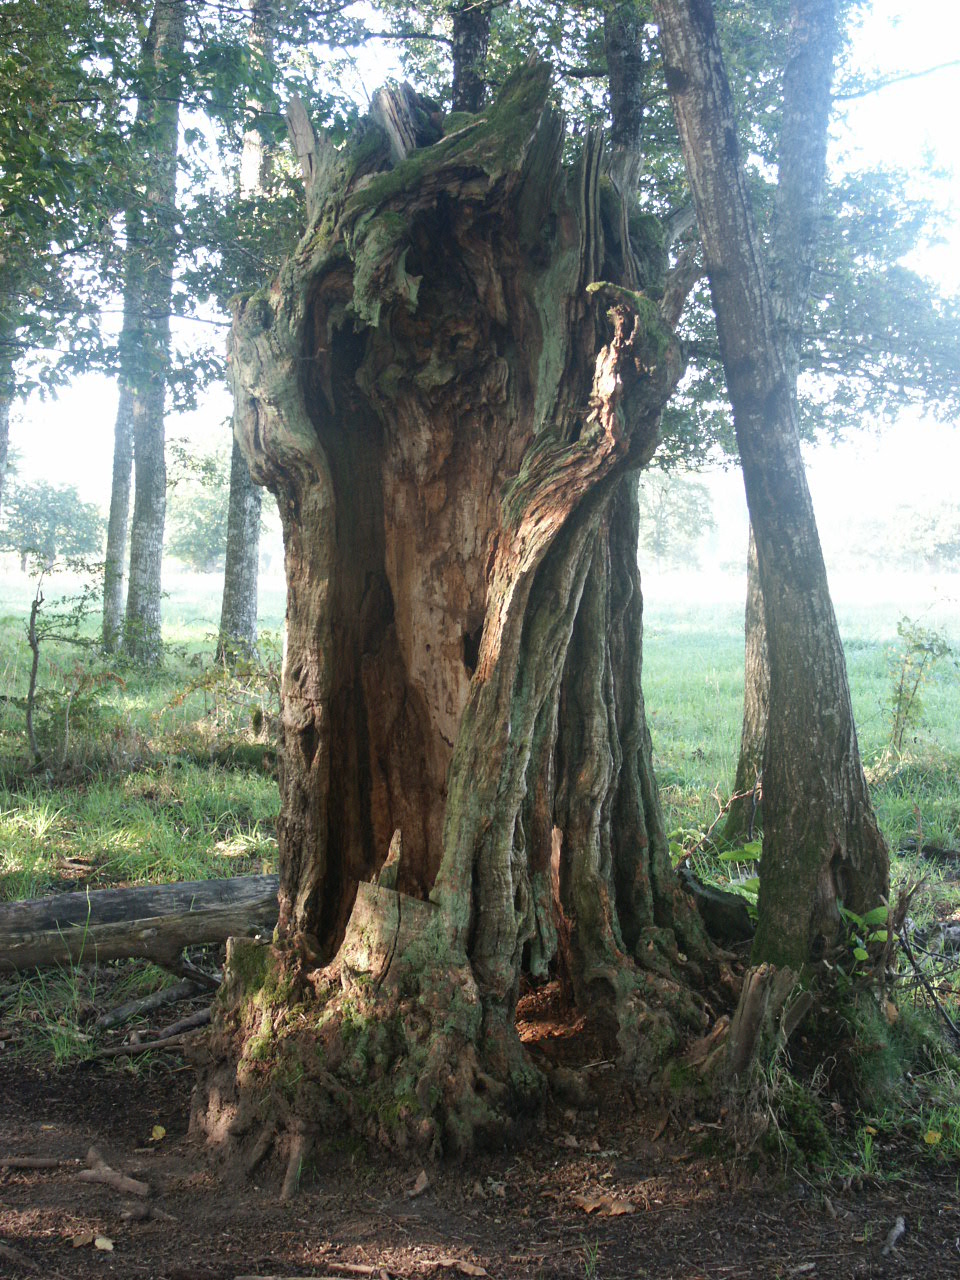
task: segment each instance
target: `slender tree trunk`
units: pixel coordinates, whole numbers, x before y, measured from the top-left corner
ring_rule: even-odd
[[[2,505],[9,444],[9,424],[11,407],[13,398],[0,383],[0,512],[2,512]]]
[[[310,229],[276,282],[238,310],[232,348],[238,435],[255,477],[276,492],[283,520],[288,596],[283,686],[278,946],[263,965],[300,992],[320,962],[339,976],[317,1024],[324,1065],[312,1047],[294,1130],[306,1142],[323,1115],[343,1115],[344,1087],[372,1089],[373,1109],[423,1145],[463,1151],[497,1119],[535,1102],[544,1082],[522,1051],[513,1022],[522,969],[544,973],[559,944],[568,960],[574,993],[605,1047],[647,1081],[705,1017],[698,964],[708,953],[695,912],[670,873],[640,692],[641,603],[637,570],[637,472],[656,446],[660,410],[681,372],[679,347],[650,298],[626,288],[619,202],[602,197],[603,142],[589,134],[573,167],[565,167],[562,121],[547,105],[548,70],[527,66],[474,123],[386,168],[388,145],[323,149],[302,117],[295,126],[307,176]],[[234,1134],[262,1115],[264,1073],[251,1073],[241,1036],[267,976],[250,985],[237,965],[219,1028],[225,1061],[200,1093],[196,1121],[213,1134],[239,1096]],[[399,91],[373,107],[414,134],[423,106]],[[343,1053],[355,1007],[370,1055]],[[393,1140],[382,1121],[372,1120],[371,1136]],[[646,284],[663,286],[663,258]],[[549,887],[556,863],[559,909]]]
[[[127,542],[133,473],[133,391],[121,372],[117,415],[115,423],[113,464],[105,562],[102,642],[105,653],[114,653],[119,647],[122,635],[125,599]],[[121,340],[121,353],[125,347]]]
[[[132,217],[135,233],[127,251],[139,255],[142,263],[142,300],[139,351],[131,389],[135,479],[135,494],[131,536],[129,582],[124,629],[124,651],[137,661],[152,664],[161,658],[161,572],[166,493],[164,406],[170,351],[170,318],[173,268],[177,252],[175,235],[179,108],[185,15],[185,0],[157,0],[144,57],[144,77],[150,97],[144,107],[141,136],[145,163],[143,201]]]
[[[234,438],[231,457],[230,486],[223,598],[217,652],[217,660],[231,662],[237,655],[250,656],[255,651],[257,636],[259,549],[262,490],[253,480],[239,445]]]
[[[762,779],[762,766],[769,705],[769,666],[766,631],[755,540],[751,525],[748,542],[747,573],[747,589],[744,630],[745,634],[745,666],[743,720],[739,755],[731,803],[723,829],[723,839],[730,844],[739,844],[752,839],[761,825]]]
[[[14,402],[16,385],[14,371],[14,326],[2,308],[10,303],[1,296],[7,284],[0,278],[0,511],[1,513],[9,449],[10,413]]]
[[[451,9],[453,21],[452,43],[453,65],[452,110],[476,113],[483,108],[486,89],[486,62],[493,5],[489,0],[458,0]]]
[[[764,760],[764,840],[755,959],[798,970],[832,950],[840,935],[839,903],[861,912],[876,906],[889,892],[888,856],[871,808],[859,755],[845,665],[799,445],[795,386],[786,363],[738,149],[736,125],[711,5],[705,0],[656,0],[665,68],[698,217],[757,549],[770,656],[770,712]]]
[[[781,343],[787,374],[795,390],[799,374],[803,324],[818,247],[835,51],[838,44],[838,15],[835,0],[793,0],[790,9],[778,157],[778,177],[769,260],[769,284],[772,308]],[[767,643],[755,541],[751,527],[747,561],[747,598],[745,614],[745,693],[740,755],[734,785],[734,796],[751,793],[733,801],[724,829],[724,838],[732,844],[749,837],[753,827],[758,796],[754,781],[759,777],[764,746],[769,690]]]
[[[260,527],[263,490],[252,480],[243,452],[234,437],[231,457],[229,506],[222,606],[217,649],[217,661],[232,661],[236,655],[251,655],[256,648]],[[244,133],[241,159],[239,192],[242,200],[264,194],[270,175],[271,157],[255,121]],[[249,5],[251,18],[250,43],[252,51],[264,57],[272,56],[274,17],[272,0],[253,0]],[[246,105],[255,116],[263,105],[253,100]]]

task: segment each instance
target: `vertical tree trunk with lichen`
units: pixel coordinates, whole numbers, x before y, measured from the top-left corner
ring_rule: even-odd
[[[513,1027],[521,972],[545,974],[561,939],[575,994],[610,1050],[647,1080],[705,1016],[697,961],[708,953],[695,913],[670,872],[640,691],[641,602],[636,567],[636,473],[655,449],[661,409],[681,373],[678,347],[655,302],[665,266],[655,222],[634,218],[635,247],[624,244],[619,196],[601,176],[602,140],[590,134],[571,168],[562,164],[563,122],[547,104],[548,69],[537,65],[517,74],[487,113],[441,137],[433,108],[406,88],[377,98],[363,133],[341,152],[317,141],[297,109],[291,128],[307,177],[310,229],[277,281],[238,310],[232,339],[238,434],[255,478],[276,493],[284,527],[288,589],[279,836],[281,889],[277,943],[254,985],[280,981],[318,1001],[310,1052],[286,1042],[305,1083],[280,1106],[294,1135],[291,1159],[349,1102],[348,1078],[364,1095],[365,1125],[391,1141],[383,1113],[427,1145],[459,1151],[542,1088]],[[257,1061],[264,1024],[242,976],[230,979],[219,1023],[224,1059],[209,1078],[194,1116],[207,1133],[247,1134],[265,1088]],[[646,265],[645,293],[622,288],[626,259]],[[560,906],[555,908],[550,878],[557,863]]]
[[[744,698],[741,740],[732,798],[723,828],[723,839],[730,844],[740,844],[753,839],[759,830],[761,816],[763,752],[767,725],[769,697],[769,661],[755,538],[751,527],[749,536],[747,566],[747,591],[744,622],[745,655],[744,670]]]
[[[787,374],[796,395],[804,321],[819,240],[835,53],[840,40],[837,0],[792,0],[789,9],[778,152],[778,173],[772,234],[768,252],[770,300]],[[734,785],[734,797],[722,834],[732,844],[750,837],[756,820],[769,699],[769,670],[766,633],[755,538],[751,527],[747,561],[747,596],[745,614],[745,693],[740,753]]]
[[[238,442],[234,438],[231,455],[229,500],[222,605],[217,647],[217,659],[231,664],[238,655],[248,657],[254,653],[257,639],[259,555],[262,491],[253,481]],[[242,200],[265,194],[270,174],[271,157],[257,120],[262,104],[253,99],[247,102],[247,110],[253,117],[243,135],[240,168],[239,193]],[[258,58],[272,58],[276,17],[272,0],[244,0],[250,13],[250,51]]]
[[[476,113],[483,108],[486,91],[485,74],[493,5],[489,0],[459,0],[451,6],[453,79],[452,88],[452,110]]]
[[[737,147],[735,119],[709,0],[656,0],[666,73],[696,206],[757,550],[770,659],[770,704],[764,760],[764,840],[755,959],[797,971],[836,947],[841,935],[840,903],[861,912],[874,908],[889,892],[889,859],[870,804],[859,755],[845,665],[799,445],[795,381],[785,357]],[[808,102],[805,128],[814,129],[817,100]]]
[[[138,109],[138,136],[144,162],[143,187],[127,221],[129,254],[137,255],[140,298],[135,357],[130,381],[135,487],[123,646],[125,653],[138,662],[157,663],[161,655],[161,571],[166,501],[164,413],[170,349],[170,319],[173,271],[176,254],[175,218],[179,132],[179,106],[186,9],[183,0],[157,0],[144,53],[144,76],[150,97]]]

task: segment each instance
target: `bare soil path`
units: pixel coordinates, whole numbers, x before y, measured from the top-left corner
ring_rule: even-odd
[[[220,1178],[205,1152],[187,1134],[193,1068],[173,1058],[136,1069],[103,1063],[46,1073],[0,1058],[0,1275],[14,1277],[147,1277],[165,1280],[230,1280],[249,1276],[499,1277],[505,1280],[545,1277],[743,1280],[754,1277],[918,1278],[960,1276],[960,1211],[956,1170],[931,1167],[890,1181],[836,1182],[825,1189],[727,1166],[701,1152],[707,1131],[678,1133],[662,1114],[640,1110],[612,1088],[594,1114],[552,1108],[521,1148],[485,1155],[466,1166],[428,1167],[339,1144],[305,1173],[300,1193],[284,1206],[278,1199],[281,1171],[265,1164],[254,1181],[241,1186]],[[111,1168],[150,1184],[151,1195],[143,1200],[76,1177],[92,1144]],[[73,1162],[47,1168],[1,1167],[6,1159],[29,1156]],[[883,1249],[898,1216],[906,1229],[892,1250]]]

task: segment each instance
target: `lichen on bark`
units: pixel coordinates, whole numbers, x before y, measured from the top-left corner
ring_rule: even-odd
[[[549,69],[535,63],[508,81],[495,105],[437,141],[433,109],[405,88],[381,108],[391,121],[392,143],[369,121],[353,144],[335,153],[298,122],[298,149],[307,170],[311,226],[275,284],[238,308],[231,345],[239,437],[254,478],[276,493],[284,525],[288,599],[282,723],[279,923],[269,964],[287,974],[295,995],[270,1005],[277,1037],[269,1071],[250,1069],[248,1016],[258,985],[228,984],[218,1020],[220,1059],[197,1098],[196,1123],[213,1135],[230,1122],[257,1153],[265,1140],[248,1122],[250,1092],[262,1099],[297,1064],[306,1094],[277,1105],[297,1159],[336,1111],[374,1138],[460,1152],[531,1111],[544,1080],[523,1051],[513,1023],[522,972],[546,973],[557,951],[602,1040],[645,1081],[707,1017],[701,989],[708,945],[669,865],[640,690],[641,602],[637,564],[636,472],[656,449],[660,411],[682,372],[679,346],[635,276],[637,261],[649,261],[652,290],[663,280],[653,234],[638,258],[623,238],[628,221],[602,192],[603,138],[591,133],[566,164],[562,120],[549,104]],[[421,145],[398,162],[395,142],[422,121]]]

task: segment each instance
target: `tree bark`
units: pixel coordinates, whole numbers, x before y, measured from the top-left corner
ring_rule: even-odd
[[[253,482],[242,451],[234,437],[231,457],[229,505],[222,605],[217,648],[217,660],[231,662],[237,656],[251,656],[256,648],[260,528],[262,496],[261,488]],[[246,105],[255,121],[244,131],[240,169],[239,194],[243,200],[264,194],[270,176],[271,158],[255,119],[263,104],[251,99]],[[275,17],[272,0],[248,0],[250,15],[250,48],[260,57],[272,56]]]
[[[2,512],[2,504],[9,445],[9,426],[10,412],[13,399],[12,392],[8,392],[4,384],[0,381],[0,512]]]
[[[15,359],[17,349],[15,343],[15,313],[17,294],[12,273],[6,273],[0,270],[0,513],[2,506],[9,453],[10,414],[16,395]]]
[[[754,533],[767,626],[770,667],[769,724],[764,759],[764,840],[755,959],[798,970],[834,949],[841,935],[840,903],[862,913],[877,905],[889,892],[889,858],[871,808],[859,756],[845,665],[799,445],[795,386],[786,363],[738,149],[735,119],[711,6],[706,0],[656,0],[665,68],[698,217]]]
[[[457,0],[452,9],[452,44],[453,66],[452,111],[478,112],[483,108],[486,91],[486,63],[493,6],[488,0]]]
[[[769,707],[769,664],[767,652],[767,639],[757,558],[756,543],[751,525],[748,543],[747,572],[747,590],[744,627],[745,639],[745,663],[743,720],[739,755],[733,790],[733,796],[723,828],[723,840],[732,845],[752,840],[761,825],[762,781],[762,766]]]
[[[230,935],[246,933],[257,927],[270,931],[276,919],[277,877],[268,875],[131,888],[75,892],[0,905],[0,971],[69,964],[92,963],[134,956],[147,957],[164,964],[172,964],[186,946],[223,943]]]
[[[255,651],[257,639],[259,548],[262,490],[253,481],[239,445],[234,438],[231,457],[230,484],[223,597],[216,660],[231,662],[238,656],[250,657]]]
[[[170,351],[170,319],[173,269],[176,256],[175,232],[180,82],[185,33],[185,0],[157,0],[143,58],[147,94],[138,130],[144,162],[143,196],[128,221],[128,253],[138,258],[141,294],[137,356],[131,384],[131,409],[134,450],[135,490],[123,647],[127,655],[140,663],[157,664],[161,657],[161,572],[166,493],[164,406]]]
[[[104,572],[104,593],[102,631],[102,645],[106,653],[116,653],[122,637],[125,597],[127,540],[129,525],[130,498],[133,475],[133,392],[125,377],[121,373],[117,414],[115,425],[111,495]],[[125,282],[125,294],[130,287]]]
[[[621,286],[626,258],[653,263],[622,242],[620,199],[602,179],[601,137],[589,134],[572,169],[563,165],[563,123],[547,104],[548,69],[536,65],[511,78],[494,107],[439,141],[386,164],[431,110],[404,88],[382,105],[392,141],[367,124],[360,139],[337,152],[296,115],[297,148],[308,175],[311,227],[276,282],[237,310],[232,343],[238,435],[254,476],[276,493],[283,522],[289,600],[283,684],[278,942],[259,981],[327,992],[320,1037],[325,1065],[294,1107],[301,1136],[351,1085],[368,1090],[410,1136],[435,1149],[463,1151],[499,1116],[535,1101],[543,1082],[522,1053],[513,1020],[522,968],[544,974],[563,933],[576,994],[609,1049],[646,1081],[705,1012],[692,990],[708,952],[698,918],[670,872],[640,692],[641,603],[636,563],[636,475],[656,447],[660,410],[682,371],[678,346],[651,299]],[[261,1104],[244,1105],[253,1076],[242,1046],[253,1016],[249,988],[220,1018],[223,1058],[200,1098],[196,1122],[214,1134],[237,1096],[236,1132]],[[343,1026],[359,1010],[364,1057]],[[367,889],[354,905],[358,882],[378,880],[373,923]],[[662,286],[663,255],[644,284]],[[559,914],[549,885],[558,860]],[[299,1049],[275,1045],[277,1062]]]
[[[839,39],[837,6],[834,0],[792,0],[784,74],[778,161],[778,176],[769,259],[769,283],[773,313],[781,340],[787,374],[795,389],[799,373],[804,318],[819,240],[834,62]],[[751,528],[747,562],[747,580],[744,713],[740,754],[734,786],[734,796],[753,789],[760,772],[766,726],[769,683],[767,644],[754,535]],[[757,794],[734,801],[723,832],[730,844],[747,837],[752,828]]]

